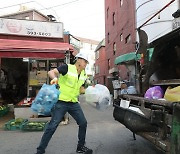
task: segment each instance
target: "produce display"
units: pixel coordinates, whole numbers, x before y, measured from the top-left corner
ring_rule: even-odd
[[[28,131],[43,131],[45,129],[47,122],[48,121],[37,122],[27,121],[29,122],[25,122],[23,125],[22,123],[21,130]]]
[[[4,106],[0,106],[0,117],[1,117],[7,114],[9,110],[9,107],[7,106],[2,105]]]
[[[13,131],[15,130],[30,131],[43,131],[45,129],[48,122],[49,121],[28,121],[27,119],[17,118],[18,119],[13,119],[6,123],[5,126],[5,130],[9,130]]]
[[[5,130],[20,130],[21,125],[26,121],[28,121],[26,119],[18,118],[17,119],[13,119],[6,123],[5,124]]]

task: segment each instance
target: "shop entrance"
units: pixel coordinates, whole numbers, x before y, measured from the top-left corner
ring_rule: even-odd
[[[27,96],[27,89],[28,71],[28,62],[24,61],[23,62],[23,58],[1,58],[1,69],[0,88],[0,96],[3,101],[4,104],[16,104],[22,99]]]
[[[34,98],[37,94],[39,90],[42,86],[44,83],[49,84],[49,78],[47,74],[49,70],[53,69],[65,63],[64,60],[66,59],[57,59],[53,58],[49,59],[40,59],[34,58],[36,59],[30,58],[1,58],[1,68],[0,89],[0,98],[3,102],[4,105],[8,104],[12,104],[16,105],[17,104],[22,100],[26,98]]]

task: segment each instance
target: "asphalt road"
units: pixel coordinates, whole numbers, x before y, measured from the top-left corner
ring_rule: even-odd
[[[113,106],[104,111],[100,111],[96,109],[94,104],[87,104],[81,98],[81,105],[88,121],[87,138],[86,145],[94,150],[93,154],[164,154],[153,146],[150,142],[145,140],[139,136],[136,136],[136,140],[133,140],[132,132],[127,129],[122,125],[118,122],[114,120],[112,113],[113,113]],[[6,131],[0,130],[0,154],[34,154],[42,136],[43,132],[34,132],[12,131]],[[47,148],[46,154],[75,154],[76,147],[77,141],[77,134],[78,128],[74,120],[70,116],[70,123],[67,125],[60,125],[56,131]]]

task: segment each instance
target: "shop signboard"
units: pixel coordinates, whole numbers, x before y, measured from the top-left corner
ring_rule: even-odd
[[[38,37],[58,38],[63,38],[63,23],[59,22],[52,22],[36,21],[22,20],[12,19],[0,18],[0,34],[17,35],[27,36]]]

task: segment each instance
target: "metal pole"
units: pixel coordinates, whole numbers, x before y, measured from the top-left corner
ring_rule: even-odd
[[[49,63],[50,65],[49,60],[48,58],[47,63],[47,68],[46,66],[47,74],[49,70],[49,65],[50,67]],[[47,83],[48,85],[50,81],[49,80],[48,74],[47,75]]]
[[[70,51],[66,51],[65,56],[65,62],[66,64],[70,64]],[[67,124],[68,124],[69,118],[69,113],[66,113],[64,116],[64,123]]]
[[[66,51],[65,59],[66,58],[65,60],[66,64],[70,64],[70,51]]]
[[[27,97],[30,97],[29,87],[30,85],[29,86],[30,78],[30,60],[32,59],[28,58],[28,77],[27,90]]]
[[[1,56],[0,58],[0,77],[1,75]]]

